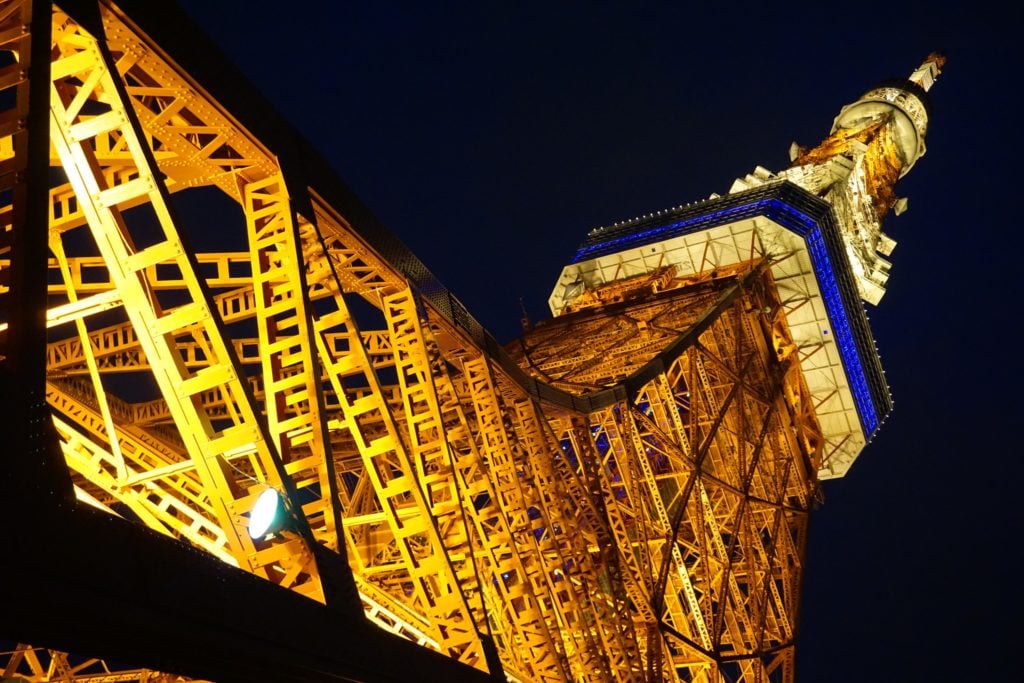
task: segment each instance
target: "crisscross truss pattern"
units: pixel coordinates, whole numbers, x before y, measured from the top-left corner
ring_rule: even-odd
[[[762,258],[710,273],[595,296],[595,305],[538,327],[503,351],[414,258],[328,200],[288,157],[249,131],[114,5],[101,2],[96,26],[53,7],[49,97],[50,185],[46,402],[79,501],[190,544],[231,565],[328,606],[349,600],[374,624],[494,677],[523,681],[791,681],[808,511],[816,495],[821,437],[767,262]],[[1,89],[0,140],[4,209],[0,210],[0,325],[16,327],[20,303],[7,294],[18,265],[10,248],[24,192],[28,17],[31,2],[0,1]],[[17,646],[4,665],[37,680],[122,680],[95,659],[82,669],[60,652]],[[268,534],[249,535],[252,505],[269,488],[279,495],[281,523]]]
[[[104,660],[92,658],[76,658],[57,650],[38,648],[18,643],[11,651],[0,651],[0,675],[4,681],[26,681],[33,683],[177,683],[188,681],[199,683],[203,681],[145,669],[131,669],[109,664]]]
[[[766,271],[753,280],[746,270],[743,294],[725,306],[722,292],[735,293],[736,274],[717,274],[641,301],[626,302],[560,317],[535,329],[520,341],[515,355],[536,375],[554,384],[598,389],[627,367],[640,367],[625,381],[630,398],[589,413],[586,420],[562,415],[550,420],[562,452],[555,465],[580,487],[571,490],[583,511],[605,522],[588,526],[612,532],[612,539],[593,538],[595,546],[618,548],[618,562],[608,561],[606,571],[621,582],[644,653],[649,679],[654,680],[790,680],[807,512],[815,497],[815,469],[821,442],[774,285]]]

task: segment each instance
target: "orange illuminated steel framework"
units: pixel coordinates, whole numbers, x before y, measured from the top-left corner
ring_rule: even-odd
[[[891,407],[859,298],[878,302],[893,242],[878,229],[889,208],[904,209],[891,187],[924,151],[926,91],[942,63],[931,57],[908,81],[881,86],[842,111],[828,140],[812,150],[794,149],[794,166],[776,175],[760,168],[723,196],[593,231],[561,276],[550,301],[555,316],[503,349],[241,80],[216,63],[180,13],[145,3],[0,1],[3,107],[0,119],[2,373],[7,449],[0,496],[10,528],[0,637],[13,639],[0,670],[32,680],[157,680],[156,669],[215,680],[791,681],[808,513],[818,495],[818,476],[842,476]],[[235,207],[236,223],[215,228],[237,251],[212,248],[178,211],[190,197]],[[261,497],[278,515],[256,534],[253,506]],[[148,667],[127,670],[67,651]]]

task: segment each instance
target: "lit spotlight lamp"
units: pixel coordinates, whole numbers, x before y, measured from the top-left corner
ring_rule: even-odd
[[[268,488],[260,493],[251,509],[249,517],[248,533],[253,540],[263,538],[278,531],[287,526],[289,516],[284,506],[280,492],[273,488]]]

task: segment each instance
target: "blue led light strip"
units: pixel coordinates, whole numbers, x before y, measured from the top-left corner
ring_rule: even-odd
[[[813,269],[826,306],[828,316],[850,386],[860,421],[866,437],[870,438],[878,427],[878,418],[858,348],[829,256],[818,222],[790,205],[775,198],[763,198],[748,203],[650,228],[582,247],[577,252],[571,263],[576,263],[630,248],[708,229],[754,216],[763,216],[778,223],[804,239],[810,255]]]
[[[810,254],[813,268],[824,300],[834,336],[842,358],[851,390],[866,437],[870,438],[878,427],[878,420],[874,404],[871,397],[861,360],[829,258],[826,247],[819,228],[816,228],[804,238]]]
[[[703,228],[709,228],[753,216],[764,215],[769,204],[782,204],[772,198],[757,201],[698,216],[651,228],[580,248],[573,259],[573,263],[620,251],[633,245],[637,246],[655,241],[660,241],[674,237],[699,231]],[[800,215],[808,220],[806,216]]]

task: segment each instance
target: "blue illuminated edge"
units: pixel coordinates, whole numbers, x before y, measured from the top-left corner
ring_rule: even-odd
[[[761,216],[770,219],[804,239],[841,358],[865,437],[870,438],[878,428],[879,421],[875,404],[870,391],[856,340],[853,333],[825,241],[818,222],[787,203],[775,198],[763,198],[755,201],[645,229],[608,240],[581,246],[571,263],[576,263],[630,248],[708,229],[747,218]]]

